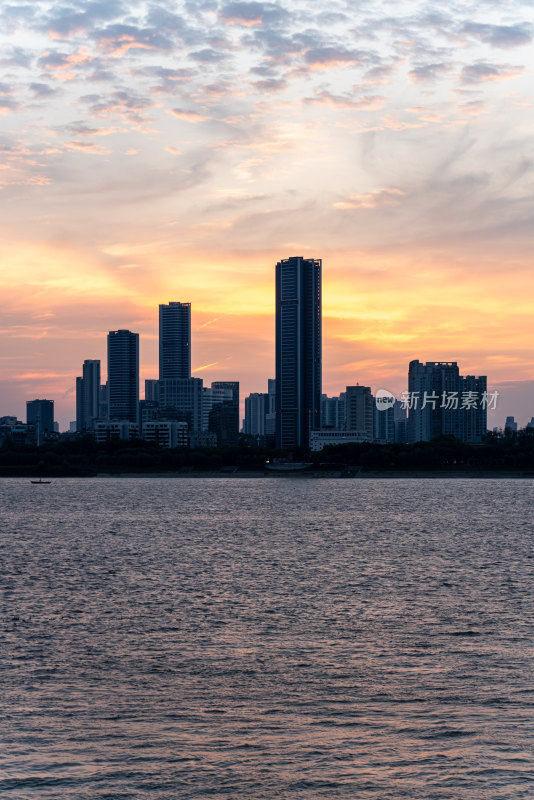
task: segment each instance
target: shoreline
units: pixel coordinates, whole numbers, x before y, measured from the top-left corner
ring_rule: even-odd
[[[504,471],[487,472],[474,470],[463,473],[452,471],[435,472],[414,470],[403,472],[386,472],[374,471],[362,472],[352,475],[344,475],[337,471],[327,472],[312,471],[303,473],[287,473],[243,471],[230,473],[212,472],[198,472],[126,473],[100,473],[93,477],[101,479],[114,478],[150,478],[185,479],[189,478],[198,479],[206,478],[213,479],[258,479],[269,480],[274,479],[325,480],[413,479],[534,479],[534,472]]]

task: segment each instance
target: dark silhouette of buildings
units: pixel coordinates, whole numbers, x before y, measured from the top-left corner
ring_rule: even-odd
[[[37,442],[37,444],[42,443],[43,439],[54,433],[54,401],[43,399],[36,399],[26,403],[27,412],[26,417],[26,424],[34,426]]]
[[[198,378],[185,378],[181,379],[167,379],[158,381],[158,402],[161,409],[173,409],[181,414],[181,419],[188,421],[189,431],[200,431],[202,426],[202,402],[203,380]]]
[[[100,360],[85,360],[83,364],[82,373],[82,377],[76,377],[76,430],[79,432],[92,430],[95,422],[99,420],[101,415],[100,408],[100,397],[101,393],[100,378]]]
[[[429,441],[439,435],[452,435],[465,442],[481,442],[487,430],[487,411],[484,399],[487,388],[487,377],[460,376],[457,362],[427,362],[423,364],[416,359],[409,364],[408,385],[408,408],[407,437],[409,442]]]
[[[238,445],[239,431],[239,381],[216,381],[211,384],[211,392],[224,398],[220,401],[212,402],[212,407],[209,413],[208,431],[217,435],[218,447],[234,447]]]
[[[159,304],[159,380],[191,378],[191,303],[171,302],[167,304]]]
[[[290,448],[298,446],[308,447],[310,430],[320,429],[321,383],[322,360],[321,355],[321,279],[322,263],[320,259],[305,259],[301,257],[292,257],[277,263],[276,268],[276,445],[281,448]]]
[[[108,419],[115,421],[127,421],[138,424],[139,376],[139,335],[126,330],[109,331],[108,338]]]

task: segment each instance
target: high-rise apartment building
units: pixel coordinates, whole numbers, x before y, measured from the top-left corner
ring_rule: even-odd
[[[322,261],[318,259],[307,259],[300,257],[291,257],[276,264],[276,443],[279,448],[308,447],[310,431],[320,428],[321,382],[321,281]]]
[[[26,423],[35,425],[36,439],[38,445],[42,443],[43,439],[54,432],[54,401],[43,399],[37,399],[26,402],[27,412],[27,416]]]
[[[244,419],[243,432],[248,435],[256,437],[265,435],[266,420],[268,409],[269,395],[266,393],[251,393],[245,399],[245,415]]]
[[[186,379],[191,377],[191,303],[171,302],[159,305],[159,380]]]
[[[111,421],[128,421],[138,424],[139,377],[139,335],[128,330],[109,331],[108,338],[108,416]]]
[[[408,384],[408,408],[407,437],[409,442],[428,441],[440,435],[452,435],[465,442],[481,442],[487,427],[487,409],[484,399],[487,388],[487,377],[461,376],[457,362],[430,362],[422,363],[414,359],[409,365]]]
[[[82,376],[76,378],[76,430],[79,432],[92,430],[96,421],[100,420],[100,360],[92,360],[86,359],[83,364],[82,371]]]
[[[159,404],[161,413],[167,416],[169,408],[175,410],[188,424],[190,431],[201,431],[202,424],[203,380],[198,378],[185,378],[181,379],[167,379],[159,381]]]
[[[360,432],[364,435],[366,441],[373,441],[374,419],[374,398],[369,387],[356,385],[346,387],[345,398],[345,428],[347,431]]]

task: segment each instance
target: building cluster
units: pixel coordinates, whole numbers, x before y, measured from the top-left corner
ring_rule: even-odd
[[[276,376],[267,381],[267,392],[250,394],[245,400],[242,432],[250,443],[273,445],[288,452],[297,448],[323,449],[326,445],[353,442],[413,442],[429,440],[441,434],[450,434],[466,442],[480,442],[486,432],[488,401],[486,377],[461,376],[457,362],[410,362],[408,376],[408,389],[401,398],[374,396],[369,386],[348,385],[338,397],[328,397],[322,393],[322,315],[321,304],[322,260],[292,257],[276,263]],[[126,330],[110,331],[107,337],[107,380],[102,382],[100,360],[85,359],[81,376],[76,379],[76,434],[91,434],[99,443],[114,439],[142,438],[166,447],[236,447],[240,432],[239,381],[215,381],[206,387],[202,379],[191,376],[191,303],[171,302],[159,305],[159,377],[145,381],[145,398],[139,401],[139,334]],[[40,443],[57,435],[53,415],[53,400],[28,401],[26,425],[11,417],[0,418],[0,440],[8,436],[16,440]],[[507,430],[513,430],[514,419],[507,418]]]
[[[191,303],[170,302],[159,306],[159,379],[145,380],[145,399],[139,402],[139,334],[126,330],[110,331],[107,340],[107,383],[101,384],[100,361],[86,360],[76,384],[76,432],[93,434],[98,443],[114,439],[142,438],[166,447],[188,446],[195,447],[208,446],[231,447],[237,445],[239,433],[239,381],[216,381],[205,387],[202,379],[191,377]]]

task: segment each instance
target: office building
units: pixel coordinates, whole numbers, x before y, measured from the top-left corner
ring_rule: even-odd
[[[182,420],[188,423],[189,431],[198,431],[202,429],[202,417],[203,383],[202,379],[196,378],[185,378],[181,379],[167,379],[159,381],[159,403],[161,415],[168,415],[168,408],[180,414]]]
[[[154,379],[145,379],[145,400],[148,401],[159,403],[159,381]]]
[[[276,379],[268,379],[268,409],[265,421],[265,436],[272,437],[272,444],[274,444],[274,438],[276,434]]]
[[[100,360],[85,360],[82,369],[82,376],[76,378],[76,431],[79,432],[92,430],[94,425],[100,418]]]
[[[145,423],[142,436],[144,440],[158,444],[158,446],[166,448],[184,447],[188,447],[188,424],[184,421],[152,420]]]
[[[138,424],[139,376],[139,335],[128,330],[109,331],[108,339],[108,420],[123,420]]]
[[[348,444],[364,443],[370,441],[368,434],[362,430],[338,430],[329,428],[310,432],[310,438],[309,447],[312,452],[317,452],[322,450],[327,446],[334,446]]]
[[[320,259],[305,259],[301,257],[292,257],[276,263],[276,445],[284,449],[302,446],[309,447],[309,432],[320,428],[321,380],[321,279],[322,263]]]
[[[321,429],[327,428],[340,430],[345,429],[345,393],[341,393],[339,396],[329,397],[324,393],[321,397]]]
[[[247,435],[255,437],[261,437],[265,436],[266,420],[268,409],[269,395],[266,393],[251,393],[245,400],[245,415],[244,419],[243,432]]]
[[[191,377],[191,303],[170,302],[166,305],[159,304],[159,380],[187,379]]]
[[[39,445],[54,432],[54,401],[43,399],[36,399],[32,401],[27,401],[27,416],[26,425],[34,425],[37,446]]]
[[[102,421],[95,423],[93,431],[96,442],[100,444],[115,440],[124,440],[126,441],[139,438],[139,428],[137,423],[126,420],[111,420],[109,421]]]
[[[352,431],[357,431],[361,433],[365,436],[365,441],[372,441],[374,428],[374,413],[375,403],[370,387],[356,385],[346,387],[345,398],[345,430]]]
[[[218,447],[234,447],[238,446],[239,428],[239,381],[214,381],[211,385],[211,396],[212,406],[208,420],[208,431],[217,434]]]
[[[517,433],[518,428],[518,424],[515,420],[514,416],[507,416],[506,419],[504,429],[505,433]]]

